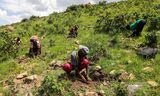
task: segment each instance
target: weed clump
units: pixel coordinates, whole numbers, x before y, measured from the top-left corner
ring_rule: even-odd
[[[69,93],[69,92],[73,92],[70,90],[71,84],[70,83],[62,80],[63,81],[57,81],[56,77],[50,76],[46,76],[42,83],[42,86],[39,88],[38,93],[40,96],[64,96],[64,92],[66,95],[67,93],[68,92],[68,94],[72,94],[73,93]]]

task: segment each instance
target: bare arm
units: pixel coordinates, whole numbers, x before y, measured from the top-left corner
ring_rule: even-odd
[[[87,83],[87,82],[84,70],[80,70],[82,71],[78,71],[78,74],[83,81],[83,82]]]

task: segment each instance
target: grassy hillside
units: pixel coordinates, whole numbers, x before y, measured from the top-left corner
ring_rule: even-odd
[[[37,17],[33,16],[29,19],[22,20],[22,22],[10,25],[11,29],[7,26],[0,26],[0,37],[2,38],[0,41],[0,91],[5,96],[10,96],[14,94],[17,96],[24,96],[24,92],[15,92],[16,89],[13,82],[17,75],[26,71],[31,75],[36,74],[44,78],[43,82],[40,88],[34,87],[31,91],[34,95],[39,94],[43,96],[73,96],[88,91],[92,91],[99,92],[100,90],[104,90],[106,96],[125,96],[128,94],[126,90],[127,90],[126,85],[133,84],[141,84],[144,86],[135,94],[138,96],[158,96],[160,93],[160,87],[158,86],[154,87],[149,85],[147,81],[151,80],[156,82],[160,85],[160,55],[159,51],[154,59],[145,59],[137,55],[135,50],[141,45],[146,46],[148,41],[145,37],[152,33],[156,34],[158,42],[157,41],[157,46],[159,49],[160,39],[160,0],[128,0],[120,2],[107,4],[104,2],[100,2],[99,4],[95,5],[88,4],[84,5],[73,5],[67,8],[66,12],[56,13],[56,12],[46,17]],[[74,84],[78,84],[66,79],[59,80],[58,76],[63,76],[64,72],[60,69],[54,70],[49,70],[49,64],[52,60],[56,60],[66,62],[70,57],[71,52],[78,49],[78,46],[74,43],[78,39],[80,43],[89,47],[90,51],[88,58],[89,57],[94,66],[90,67],[93,68],[97,65],[100,65],[105,73],[108,74],[114,70],[115,74],[118,74],[122,72],[126,72],[130,74],[133,74],[135,78],[131,80],[125,80],[122,82],[118,82],[118,80],[110,80],[108,85],[102,84],[105,82],[98,82],[98,84],[84,85],[88,87],[75,87]],[[29,49],[29,40],[31,36],[35,34],[39,36],[42,46],[42,52],[41,56],[34,58],[29,58],[25,56]],[[127,38],[132,32],[125,29],[126,25],[133,22],[139,18],[144,18],[147,22],[146,26],[145,26],[141,36],[137,38]],[[71,26],[75,25],[75,24],[79,26],[78,35],[76,39],[71,38],[67,38],[68,33]],[[18,50],[18,46],[13,44],[13,39],[20,36],[22,43]],[[142,69],[148,67],[152,69],[151,71],[147,72]],[[9,82],[7,88],[4,88],[4,81]],[[113,47],[111,44],[112,41],[116,42]],[[96,61],[95,58],[99,58]]]

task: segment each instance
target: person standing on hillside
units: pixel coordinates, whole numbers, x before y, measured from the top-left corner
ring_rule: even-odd
[[[130,35],[131,37],[140,36],[144,26],[146,23],[146,21],[142,19],[140,19],[130,25],[128,25],[125,27],[129,30],[132,30],[133,33]]]
[[[32,36],[30,39],[30,46],[29,55],[32,56],[36,56],[41,54],[41,46],[40,42],[38,38],[38,36]]]
[[[76,76],[78,76],[84,81],[82,82],[88,83],[88,71],[89,61],[87,57],[87,55],[89,52],[89,51],[88,47],[81,45],[79,45],[79,49],[80,48],[78,52],[77,51],[73,51],[71,54],[71,63],[67,63],[63,65],[63,70],[67,72],[68,75],[72,70],[76,70],[75,71]]]

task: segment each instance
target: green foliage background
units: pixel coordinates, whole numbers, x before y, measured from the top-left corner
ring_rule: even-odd
[[[99,4],[95,5],[88,4],[84,5],[73,5],[67,8],[66,12],[57,13],[55,12],[50,15],[46,17],[39,17],[33,16],[29,19],[25,19],[19,23],[11,24],[14,28],[13,32],[7,32],[6,30],[7,26],[1,26],[0,29],[0,81],[6,80],[13,77],[17,74],[24,71],[28,71],[32,74],[39,74],[45,77],[49,74],[57,75],[65,72],[61,71],[62,70],[51,71],[47,74],[48,63],[54,59],[61,60],[65,62],[66,59],[70,58],[70,53],[79,47],[74,43],[75,40],[79,40],[81,44],[88,46],[90,50],[89,58],[97,65],[101,65],[107,74],[108,73],[113,70],[123,69],[130,73],[134,74],[137,80],[125,81],[128,83],[141,82],[145,82],[148,80],[154,80],[160,84],[160,54],[158,53],[155,59],[151,59],[147,60],[140,57],[136,55],[134,48],[136,48],[141,44],[146,42],[145,36],[150,33],[154,31],[157,37],[157,41],[158,49],[160,43],[159,39],[160,35],[160,0],[127,0],[125,1],[118,2],[112,3],[100,2]],[[29,38],[35,34],[39,35],[42,46],[42,55],[38,57],[33,59],[29,59],[27,63],[22,66],[21,67],[16,58],[21,57],[27,53],[29,49]],[[140,18],[141,19],[146,19],[147,23],[142,33],[142,36],[138,38],[133,38],[131,41],[127,36],[132,33],[124,28],[125,26]],[[60,85],[60,83],[56,83],[57,85],[50,83],[55,80],[55,77],[50,76],[46,78],[44,84],[47,79],[49,81],[40,88],[43,89],[43,94],[49,90],[48,88],[59,90],[58,86],[63,87],[67,84]],[[160,93],[160,87],[154,88],[146,87],[138,93],[141,94],[147,94],[147,96],[158,96]],[[78,37],[75,39],[66,38],[69,32],[70,27],[76,24],[79,26]],[[17,46],[12,43],[15,37],[20,37],[22,42],[20,48],[17,52]],[[145,73],[142,69],[147,66],[151,67],[155,70],[149,73]],[[109,46],[111,40],[115,40],[117,43],[112,47]],[[112,91],[108,88],[104,88],[107,94]],[[99,59],[94,61],[92,56],[98,56]],[[0,92],[6,92],[3,89],[1,83]],[[119,85],[116,81],[112,84]],[[120,65],[126,66],[121,69]],[[61,94],[60,92],[56,94]],[[71,92],[67,94],[72,94]]]

